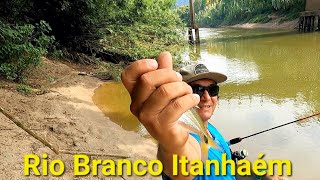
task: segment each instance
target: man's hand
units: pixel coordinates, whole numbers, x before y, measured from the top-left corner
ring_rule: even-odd
[[[179,118],[184,112],[198,104],[200,100],[199,96],[192,94],[192,90],[189,85],[182,81],[181,75],[172,69],[172,59],[171,54],[167,52],[163,52],[159,56],[156,61],[152,59],[145,59],[139,60],[133,63],[124,70],[121,76],[122,81],[131,96],[131,104],[130,108],[132,112],[146,128],[151,135],[157,140],[166,152],[178,153],[186,144],[189,136],[187,131],[179,125],[178,120]]]

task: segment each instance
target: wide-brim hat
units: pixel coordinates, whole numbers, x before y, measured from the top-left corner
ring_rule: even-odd
[[[197,65],[192,65],[186,66],[180,69],[180,74],[182,75],[183,79],[186,83],[189,83],[197,80],[204,79],[210,79],[216,82],[216,83],[220,83],[225,81],[227,80],[227,76],[221,73],[209,71],[207,67],[203,64],[195,64]]]

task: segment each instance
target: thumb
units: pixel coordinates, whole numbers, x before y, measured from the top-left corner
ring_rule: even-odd
[[[166,52],[167,51],[160,53],[160,54],[157,59],[158,64],[158,66],[159,64],[158,69],[163,69],[168,68],[166,69],[171,69],[173,68],[172,59],[172,54],[171,56],[170,52]]]

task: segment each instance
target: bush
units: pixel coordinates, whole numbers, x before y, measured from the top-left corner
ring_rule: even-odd
[[[176,46],[185,43],[183,39],[183,23],[176,13],[171,9],[173,0],[129,0],[126,9],[119,5],[118,4],[115,8],[119,10],[114,14],[115,20],[109,19],[106,27],[109,31],[109,33],[104,34],[103,38],[100,42],[101,46],[112,56],[105,55],[100,59],[109,59],[114,58],[114,56],[118,54],[122,55],[118,61],[123,59],[132,60],[143,58],[155,58],[161,51],[168,50],[175,50]],[[117,63],[117,60],[113,61]]]
[[[23,75],[30,67],[39,65],[41,60],[41,56],[47,53],[47,49],[50,44],[54,41],[54,38],[46,35],[50,30],[50,26],[45,22],[41,20],[39,24],[33,25],[29,24],[21,25],[11,25],[0,21],[0,75],[5,76],[7,79],[19,81],[23,80]]]
[[[50,48],[50,57],[60,58],[62,54],[67,58],[84,64],[95,63],[97,59],[118,63],[120,61],[133,60],[145,57],[153,57],[161,51],[171,49],[170,45],[174,46],[184,43],[182,40],[183,36],[181,30],[184,24],[173,10],[176,0],[118,0],[114,1],[106,0],[54,0],[3,0],[0,4],[0,20],[10,24],[21,23],[34,24],[40,20],[44,20],[49,23],[52,28],[51,34],[55,36],[56,42],[55,48]]]

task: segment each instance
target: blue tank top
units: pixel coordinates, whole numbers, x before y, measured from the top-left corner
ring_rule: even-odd
[[[210,147],[208,151],[208,160],[218,160],[220,164],[220,175],[222,171],[221,169],[222,159],[222,154],[225,153],[227,157],[227,161],[231,159],[231,152],[228,144],[223,137],[218,131],[212,124],[208,123],[208,127],[207,125],[208,130],[212,136],[218,147],[218,149],[213,149],[215,148]],[[218,180],[236,180],[235,176],[231,175],[231,170],[230,166],[227,166],[227,175],[223,176],[222,175],[216,176],[215,173],[214,165],[212,164],[210,168],[211,174],[210,176],[203,175],[201,176],[199,175],[194,177],[194,180],[207,180],[211,179]],[[200,145],[200,138],[197,134],[191,133],[189,134],[194,137],[198,142]],[[166,174],[162,173],[162,179],[164,180],[168,180],[170,179]],[[204,167],[204,173],[205,171],[205,165]]]

